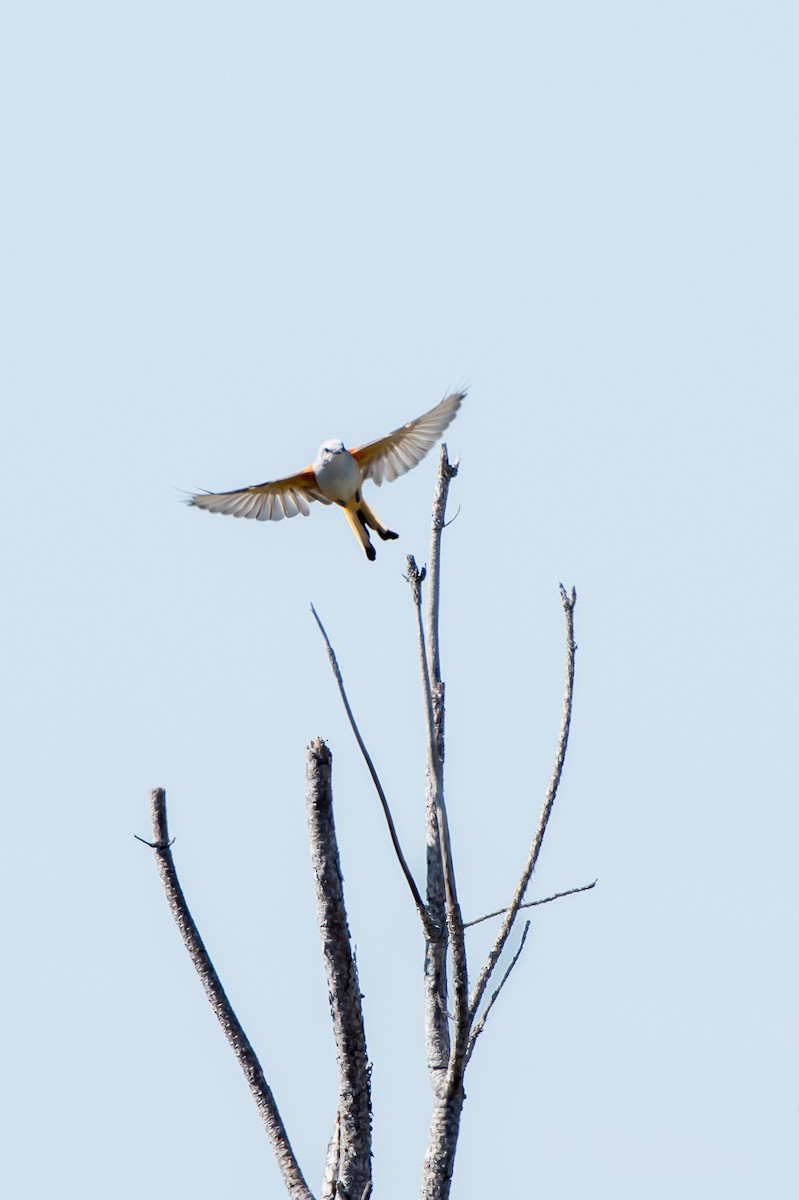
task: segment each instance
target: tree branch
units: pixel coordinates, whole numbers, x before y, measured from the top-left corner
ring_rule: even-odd
[[[338,1138],[336,1183],[339,1193],[351,1197],[361,1197],[371,1180],[371,1101],[370,1078],[357,966],[352,949],[344,901],[342,877],[333,814],[331,778],[332,755],[322,739],[315,739],[307,748],[306,771],[306,798],[313,866],[316,885],[317,915],[322,940],[339,1074],[339,1101],[334,1137]],[[329,1151],[326,1178],[333,1163]]]
[[[596,886],[597,879],[590,884],[579,886],[536,900],[522,903],[518,908],[523,909],[544,905],[565,897],[591,890]],[[468,929],[481,923],[506,913],[509,909],[503,908],[465,922],[463,928]]]
[[[455,1040],[450,1050],[446,1082],[448,1090],[457,1079],[466,1049],[469,1020],[468,993],[468,979],[463,922],[459,905],[443,785],[443,760],[440,752],[443,746],[443,704],[437,724],[428,662],[439,662],[438,645],[427,650],[421,611],[421,587],[425,572],[419,572],[413,556],[408,555],[408,576],[417,617],[417,634],[427,722],[427,777],[432,786],[432,798],[438,835],[438,846],[443,874],[447,927],[452,955],[453,977],[453,1000]],[[432,633],[437,637],[437,621],[430,617]],[[433,541],[440,531],[434,523]]]
[[[190,913],[178,878],[171,850],[167,822],[165,789],[159,788],[150,791],[150,801],[153,836],[152,848],[170,909],[215,1014],[246,1077],[291,1200],[313,1200],[313,1196],[304,1179],[293,1152],[275,1101],[257,1057],[232,1008]]]
[[[380,800],[392,843],[397,859],[410,889],[413,899],[428,938],[434,938],[439,935],[430,918],[402,850],[386,796],[375,767],[361,735],[348,700],[337,658],[329,638],[314,606],[311,603],[311,610],[326,645],[330,664],[337,683],[343,704],[356,740],[369,771]]]
[[[470,1016],[474,1018],[491,976],[512,929],[538,858],[562,774],[568,742],[572,710],[576,645],[574,639],[574,610],[576,603],[576,593],[574,587],[569,595],[561,583],[560,592],[566,620],[566,676],[562,719],[554,767],[550,782],[539,817],[538,825],[525,865],[497,937],[473,990],[469,1003]]]
[[[466,1057],[468,1062],[473,1052],[476,1041],[484,1029],[489,1013],[500,994],[522,953],[532,923],[528,920],[525,924],[519,946],[503,976],[498,986],[492,994],[479,1020],[475,1022],[470,1034]]]
[[[449,1195],[465,1094],[463,1083],[470,1022],[468,999],[468,975],[463,922],[458,901],[443,786],[445,691],[441,677],[439,630],[440,588],[440,551],[449,485],[457,473],[457,465],[449,463],[446,445],[442,445],[434,500],[429,565],[430,584],[427,615],[427,640],[421,615],[421,584],[425,572],[419,572],[412,557],[408,561],[408,575],[417,615],[417,631],[427,724],[426,807],[428,911],[438,924],[445,915],[452,960],[454,1007],[453,1036],[451,1041],[447,1013],[447,945],[443,938],[439,943],[427,942],[425,964],[425,1019],[429,1069],[434,1097],[421,1189],[422,1200],[445,1200]]]
[[[440,616],[441,548],[442,533],[447,524],[446,513],[450,483],[458,475],[458,462],[450,463],[445,442],[441,448],[432,515],[428,574],[427,635],[428,694],[428,721],[432,710],[434,740],[429,747],[429,752],[435,755],[436,819],[448,857],[443,860],[449,938],[452,950],[455,1036],[449,1063],[448,1088],[451,1094],[462,1089],[462,1075],[465,1068],[465,1053],[470,1024],[468,1005],[468,969],[463,921],[458,900],[443,782],[443,767],[445,755],[445,688],[441,674],[439,621]]]
[[[447,523],[445,517],[450,482],[458,475],[459,462],[450,463],[445,442],[441,447],[431,523],[431,541],[428,568],[429,579],[427,628],[428,632],[429,672],[434,683],[441,683],[439,623],[440,599],[440,560],[441,534]],[[442,760],[444,756],[442,743],[440,756]]]

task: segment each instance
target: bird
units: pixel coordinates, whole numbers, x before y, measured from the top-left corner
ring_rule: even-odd
[[[374,561],[377,553],[369,537],[370,527],[384,541],[397,539],[399,535],[388,528],[364,499],[361,488],[368,479],[380,487],[384,481],[391,482],[419,464],[456,416],[466,393],[460,390],[449,395],[428,412],[381,438],[348,450],[341,439],[331,438],[323,442],[313,463],[300,472],[271,481],[223,493],[204,492],[190,497],[188,504],[212,512],[265,521],[309,515],[311,501],[340,506],[368,559]]]

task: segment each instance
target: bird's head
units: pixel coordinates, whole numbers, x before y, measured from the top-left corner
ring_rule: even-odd
[[[345,451],[344,443],[340,439],[330,438],[321,445],[317,456],[319,460],[326,459],[331,456],[339,454]]]

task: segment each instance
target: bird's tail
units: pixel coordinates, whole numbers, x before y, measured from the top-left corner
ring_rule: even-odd
[[[376,552],[369,537],[368,528],[374,529],[382,540],[395,540],[399,535],[389,529],[362,498],[359,491],[344,507],[345,514],[354,532],[370,561],[376,559]]]

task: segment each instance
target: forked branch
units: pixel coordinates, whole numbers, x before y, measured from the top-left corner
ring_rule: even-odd
[[[419,571],[413,556],[408,555],[408,574],[417,620],[417,635],[427,723],[427,764],[428,786],[432,784],[432,792],[445,894],[447,928],[452,952],[454,1040],[450,1055],[447,1084],[459,1086],[459,1071],[465,1053],[469,1021],[468,992],[468,974],[463,921],[459,905],[443,782],[443,703],[440,707],[438,721],[434,710],[433,687],[429,667],[430,662],[441,662],[437,642],[438,624],[429,613],[429,627],[436,643],[432,648],[426,646],[421,603],[421,585],[426,573]],[[434,541],[437,526],[434,519]]]
[[[414,602],[427,727],[426,804],[427,868],[427,893],[429,909],[436,922],[445,917],[451,953],[453,1001],[452,1038],[450,1034],[447,1009],[447,942],[427,943],[425,962],[425,1017],[428,1064],[433,1093],[433,1108],[423,1170],[421,1195],[424,1200],[445,1200],[449,1196],[465,1092],[463,1085],[470,1026],[467,964],[464,929],[457,894],[443,784],[445,692],[440,670],[439,629],[440,548],[449,486],[458,466],[449,462],[445,444],[441,450],[433,511],[429,569],[429,595],[426,633],[421,611],[421,586],[424,576],[411,556],[408,560],[408,577]]]

